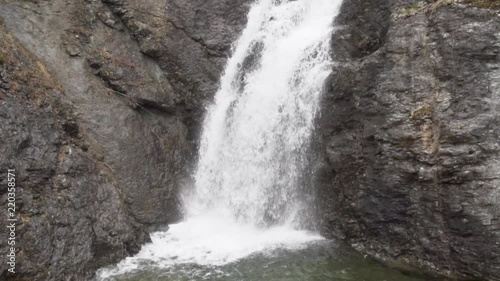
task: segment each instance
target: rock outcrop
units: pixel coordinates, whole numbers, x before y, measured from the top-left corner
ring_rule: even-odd
[[[181,215],[178,197],[179,188],[187,184],[195,154],[201,119],[205,106],[212,98],[232,43],[245,24],[248,5],[243,1],[144,1],[110,0],[95,1],[58,0],[54,1],[0,1],[0,16],[3,20],[0,36],[0,117],[1,167],[16,169],[18,189],[17,215],[18,221],[17,274],[8,277],[17,280],[89,280],[97,268],[117,261],[137,252],[141,245],[149,241],[148,231],[159,228],[179,219]],[[2,170],[0,195],[3,203],[7,200],[6,170]],[[9,248],[3,239],[0,243],[0,253],[4,258]],[[1,263],[0,276],[7,277],[7,264]],[[6,229],[2,227],[0,233],[4,238]]]
[[[15,169],[16,181],[16,246],[16,274],[10,276],[9,280],[77,280],[73,277],[85,277],[93,274],[98,266],[116,261],[139,250],[141,244],[150,240],[147,232],[127,213],[119,183],[111,167],[103,161],[102,152],[88,140],[76,121],[77,117],[71,107],[60,101],[65,97],[61,86],[50,74],[43,63],[21,46],[17,41],[0,26],[0,44],[2,48],[0,68],[1,79],[0,90],[0,134],[3,142],[0,148],[2,174],[0,194],[2,202],[7,202],[7,169]],[[0,253],[4,258],[11,249],[5,238],[0,243]],[[7,277],[7,262],[2,262],[0,269],[3,280]],[[3,227],[0,231],[2,237],[8,237],[7,228]],[[3,226],[7,225],[7,214],[0,217]]]
[[[337,22],[341,26],[333,36],[332,50],[336,65],[329,81],[322,104],[318,141],[323,144],[321,149],[326,156],[319,174],[323,233],[345,239],[357,249],[398,266],[416,266],[431,272],[459,279],[478,278],[488,280],[500,280],[500,130],[498,124],[500,119],[500,17],[496,10],[482,8],[481,1],[460,2],[456,1],[373,1],[354,0],[345,2]]]

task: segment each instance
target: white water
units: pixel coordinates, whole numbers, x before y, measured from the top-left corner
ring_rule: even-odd
[[[307,164],[306,156],[322,86],[331,68],[329,49],[333,22],[342,0],[261,0],[254,4],[249,12],[247,26],[236,45],[232,56],[229,60],[213,105],[208,110],[201,141],[199,162],[195,175],[195,188],[184,196],[186,221],[171,226],[167,232],[152,233],[153,244],[145,245],[139,254],[123,261],[114,269],[101,271],[99,275],[103,278],[137,269],[146,261],[157,266],[194,263],[204,265],[219,265],[235,261],[257,252],[263,252],[278,248],[300,248],[310,241],[321,239],[319,235],[301,230],[301,214],[306,206],[301,194],[301,177]]]

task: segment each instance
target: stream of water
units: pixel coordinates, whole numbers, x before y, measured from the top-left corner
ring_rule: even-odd
[[[248,22],[229,59],[213,104],[208,110],[200,143],[199,160],[194,176],[195,186],[184,194],[185,221],[170,226],[169,231],[152,233],[152,243],[145,245],[137,255],[126,259],[115,266],[98,271],[99,280],[281,280],[414,280],[365,259],[308,230],[310,197],[306,195],[303,177],[308,165],[307,158],[310,138],[324,81],[331,71],[332,63],[329,55],[333,21],[339,10],[341,0],[260,0],[253,4],[248,16]]]

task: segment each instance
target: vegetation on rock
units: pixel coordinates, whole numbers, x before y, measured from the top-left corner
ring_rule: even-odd
[[[500,0],[467,0],[466,2],[471,5],[480,8],[484,8],[491,9],[500,10]]]

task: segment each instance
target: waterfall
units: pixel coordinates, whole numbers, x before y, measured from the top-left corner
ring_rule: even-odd
[[[330,39],[333,28],[333,22],[342,0],[259,0],[251,7],[246,28],[234,47],[232,56],[228,62],[213,104],[208,108],[203,128],[199,154],[199,160],[194,176],[196,185],[183,196],[186,220],[170,226],[169,231],[152,233],[153,243],[144,246],[139,254],[125,260],[114,270],[101,272],[102,278],[140,268],[144,263],[161,267],[184,264],[218,265],[225,264],[268,249],[300,247],[309,241],[321,239],[319,235],[301,229],[301,215],[307,207],[302,197],[303,182],[301,178],[307,165],[307,152],[324,80],[329,74],[332,62],[329,55]]]
[[[196,183],[194,192],[185,199],[188,216],[195,216],[200,213],[215,212],[230,219],[261,226],[297,222],[297,215],[302,210],[300,178],[304,171],[309,141],[323,83],[331,69],[329,51],[332,23],[340,1],[332,0],[309,0],[293,1],[263,0],[254,5],[249,14],[247,27],[238,41],[233,55],[229,61],[213,104],[208,111],[201,141],[200,158],[195,176]]]

